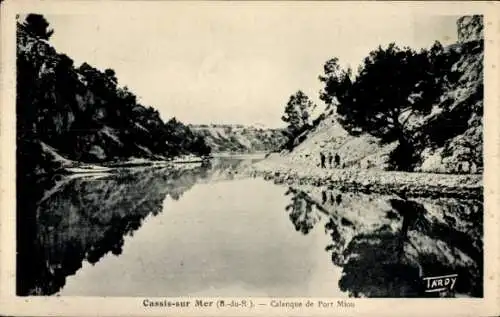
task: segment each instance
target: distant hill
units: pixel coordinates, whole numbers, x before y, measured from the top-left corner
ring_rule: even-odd
[[[189,128],[196,134],[203,137],[207,145],[211,147],[213,153],[219,153],[223,152],[230,153],[237,153],[266,152],[278,150],[283,143],[284,139],[281,129],[268,129],[260,127],[237,125],[222,124],[222,125],[213,124],[209,125],[189,125]]]

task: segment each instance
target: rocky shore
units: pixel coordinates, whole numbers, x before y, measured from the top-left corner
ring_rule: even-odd
[[[338,189],[342,191],[353,191],[365,193],[394,194],[404,197],[415,197],[419,196],[436,197],[473,198],[482,199],[483,191],[482,175],[478,174],[459,175],[455,174],[416,173],[398,172],[392,172],[364,169],[324,169],[273,159],[266,159],[251,166],[253,172],[279,183],[321,186],[325,186]]]

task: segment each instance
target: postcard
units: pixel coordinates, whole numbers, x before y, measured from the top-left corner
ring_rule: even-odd
[[[452,316],[492,316],[500,314],[499,253],[499,108],[498,77],[500,20],[497,2],[169,1],[4,1],[1,5],[1,122],[0,315],[13,316]]]

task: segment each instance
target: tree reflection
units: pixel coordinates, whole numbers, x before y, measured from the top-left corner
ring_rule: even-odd
[[[153,169],[125,170],[110,177],[97,179],[80,178],[74,179],[59,176],[45,179],[18,179],[17,234],[17,292],[18,296],[33,295],[49,295],[57,293],[65,284],[67,276],[74,275],[82,266],[83,260],[96,265],[108,252],[117,256],[122,254],[126,236],[132,236],[134,232],[140,228],[146,217],[150,215],[155,216],[161,212],[167,195],[177,200],[201,178],[209,178],[216,173],[220,179],[229,177],[226,169],[234,168],[235,164],[224,167],[222,171],[215,166],[205,166],[188,169]]]
[[[299,231],[305,235],[309,233],[310,231],[316,224],[321,218],[320,213],[319,215],[318,210],[322,210],[324,213],[324,210],[304,192],[296,190],[290,186],[285,195],[292,195],[290,204],[286,206],[286,211],[288,211],[290,219],[294,225],[296,230]]]
[[[335,194],[332,190],[318,190],[308,193],[296,188],[290,188],[286,194],[294,194],[286,210],[291,210],[290,219],[298,230],[305,234],[311,230],[318,222],[310,208],[314,206],[328,217],[324,223],[325,231],[331,238],[331,243],[326,248],[334,265],[342,268],[342,275],[339,281],[340,289],[355,297],[420,297],[441,296],[442,294],[425,292],[422,277],[458,274],[455,292],[482,298],[483,256],[482,231],[482,202],[473,200],[439,199],[410,200],[405,198],[385,198],[360,194],[346,194],[344,200],[342,193]],[[454,296],[453,292],[446,295]]]
[[[355,235],[342,253],[344,258],[343,273],[339,283],[341,290],[346,291],[352,296],[383,297],[414,297],[439,296],[439,293],[424,293],[422,277],[427,276],[440,276],[455,273],[460,274],[455,290],[475,296],[482,296],[482,289],[481,275],[473,276],[482,264],[482,251],[471,247],[471,237],[433,219],[422,204],[413,201],[391,199],[390,203],[393,208],[402,218],[401,229],[395,231],[388,225],[383,225],[374,231]],[[461,254],[471,255],[470,261],[462,259]]]
[[[386,228],[381,228],[371,234],[362,234],[353,238],[344,251],[343,254],[346,259],[343,268],[343,273],[338,285],[342,291],[347,291],[350,296],[383,297],[413,297],[421,295],[420,286],[419,267],[404,260],[403,242],[400,235],[392,233]]]
[[[341,194],[336,195],[337,198],[334,198],[334,193],[330,190],[321,190],[321,203],[317,202],[306,192],[296,188],[289,187],[285,195],[292,195],[290,204],[286,206],[286,210],[289,212],[289,216],[296,229],[304,234],[308,234],[321,219],[321,214],[326,215],[329,219],[325,226],[325,231],[332,237],[332,243],[326,247],[326,251],[332,251],[332,262],[340,264],[342,258],[340,254],[345,242],[334,219],[337,218],[334,212],[332,212],[332,206],[337,202],[341,203]]]
[[[332,240],[332,243],[328,245],[325,249],[326,251],[330,251],[332,255],[331,256],[332,262],[337,266],[343,266],[343,260],[342,251],[345,245],[345,239],[340,232],[340,228],[337,224],[333,217],[330,217],[329,221],[325,225],[325,230],[330,236]]]

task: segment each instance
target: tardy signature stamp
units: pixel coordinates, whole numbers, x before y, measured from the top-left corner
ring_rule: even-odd
[[[428,293],[440,292],[453,291],[457,281],[458,274],[448,274],[450,275],[424,277],[423,279],[425,283],[425,292]]]

